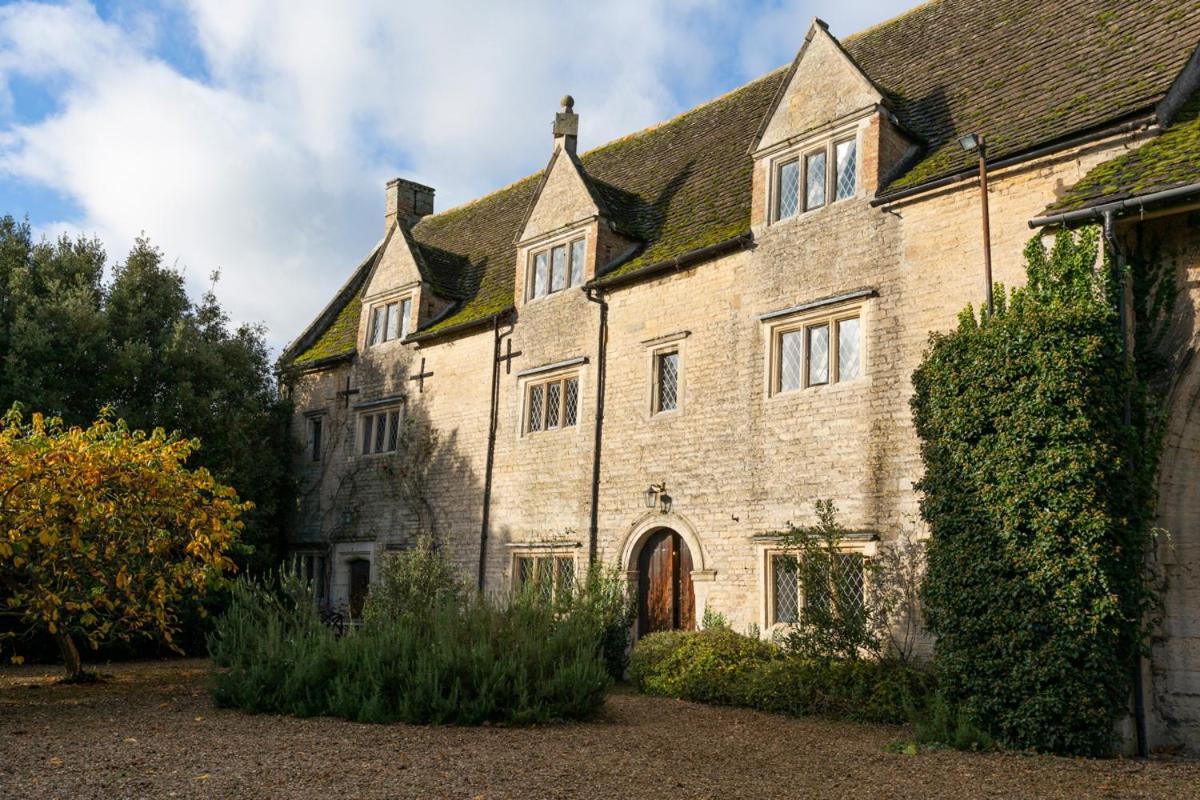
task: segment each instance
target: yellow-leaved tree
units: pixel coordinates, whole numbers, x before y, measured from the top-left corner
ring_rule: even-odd
[[[27,421],[14,409],[0,420],[0,612],[19,621],[2,636],[13,637],[41,629],[56,637],[70,679],[83,675],[77,640],[96,646],[141,635],[157,638],[172,646],[182,599],[201,597],[224,583],[235,569],[229,554],[243,526],[240,516],[251,504],[240,502],[235,490],[219,483],[204,469],[187,469],[186,460],[201,444],[156,430],[151,433],[131,430],[106,412],[90,428],[65,427],[60,420],[35,414]]]

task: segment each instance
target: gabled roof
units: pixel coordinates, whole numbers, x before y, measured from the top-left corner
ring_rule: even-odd
[[[1189,0],[935,0],[890,21],[844,39],[841,47],[883,95],[905,129],[919,137],[923,152],[880,195],[885,198],[967,170],[973,161],[957,147],[956,136],[973,130],[986,135],[991,159],[1005,158],[1154,112],[1200,43],[1200,2]],[[624,231],[645,246],[632,257],[598,278],[600,283],[749,232],[752,163],[748,151],[786,71],[781,69],[661,125],[609,143],[580,157],[593,189]],[[542,175],[538,173],[464,206],[424,218],[410,231],[443,296],[456,301],[454,307],[417,337],[482,320],[513,307],[516,236]],[[342,316],[325,314],[310,328],[325,352],[353,352],[357,331],[331,332]]]
[[[1165,132],[1138,148],[1094,167],[1078,182],[1068,189],[1060,199],[1046,209],[1046,215],[1069,212],[1200,183],[1200,93],[1197,93],[1181,110],[1174,122]]]

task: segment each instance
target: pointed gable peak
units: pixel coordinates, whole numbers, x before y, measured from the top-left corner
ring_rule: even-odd
[[[578,115],[573,112],[574,99],[569,94],[562,99],[562,111],[556,114],[553,128],[554,144],[552,154],[530,203],[526,214],[516,236],[516,242],[527,240],[586,219],[606,215],[603,200],[576,153],[576,140],[578,128]]]
[[[884,104],[884,94],[862,70],[828,29],[828,24],[815,16],[810,24],[803,43],[784,78],[751,146],[751,153],[767,148],[866,108]]]

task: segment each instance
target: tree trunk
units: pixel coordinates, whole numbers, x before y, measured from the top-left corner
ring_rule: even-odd
[[[64,663],[68,680],[77,679],[83,672],[79,653],[70,635],[65,633],[55,635]]]

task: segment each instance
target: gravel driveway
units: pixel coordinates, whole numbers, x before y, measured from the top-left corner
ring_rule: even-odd
[[[109,683],[77,687],[52,685],[57,674],[43,667],[0,668],[0,798],[13,798],[316,798],[340,800],[355,798],[850,798],[1200,798],[1200,763],[1077,760],[1015,754],[980,755],[931,750],[914,756],[885,752],[886,743],[906,736],[905,729],[790,718],[639,696],[621,688],[612,693],[601,718],[591,723],[527,728],[375,726],[337,720],[255,716],[213,708],[205,691],[205,661],[178,661],[114,665]]]

